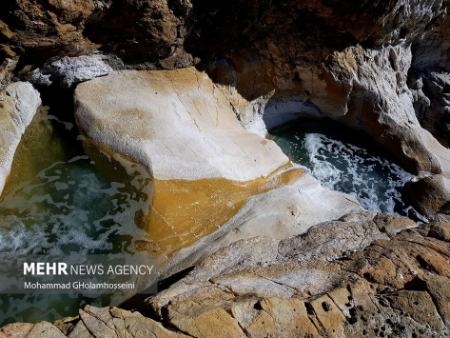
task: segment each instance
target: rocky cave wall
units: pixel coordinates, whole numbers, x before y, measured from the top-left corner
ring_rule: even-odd
[[[250,130],[263,134],[270,128],[300,116],[327,116],[355,129],[363,130],[392,153],[407,170],[421,176],[442,175],[446,179],[450,174],[450,153],[447,148],[450,132],[450,67],[449,0],[342,1],[338,0],[276,1],[236,0],[224,2],[201,0],[82,0],[73,1],[53,0],[5,0],[0,6],[0,55],[4,60],[0,69],[0,82],[3,86],[13,77],[28,80],[42,88],[47,86],[71,88],[76,83],[109,73],[114,69],[165,69],[182,68],[194,65],[199,69],[206,70],[216,83],[223,85],[241,122]],[[440,209],[440,205],[425,213],[431,214]]]
[[[177,68],[200,63],[205,64],[218,59],[229,58],[233,52],[241,54],[245,50],[273,62],[278,68],[287,65],[293,75],[297,66],[326,63],[334,52],[359,44],[366,48],[382,48],[387,45],[396,45],[402,42],[412,43],[417,58],[414,62],[414,68],[421,70],[438,67],[448,68],[448,24],[447,13],[448,2],[444,0],[350,1],[322,0],[297,1],[291,0],[275,1],[236,0],[224,2],[214,2],[203,0],[108,0],[79,0],[75,1],[47,0],[5,0],[1,4],[0,25],[2,53],[4,57],[22,56],[24,63],[38,64],[54,56],[86,54],[97,49],[118,55],[128,64],[147,64],[147,67]]]

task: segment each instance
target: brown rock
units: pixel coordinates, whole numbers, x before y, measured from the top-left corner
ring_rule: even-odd
[[[66,336],[57,328],[53,325],[47,322],[42,322],[35,324],[33,327],[26,336],[28,338],[65,338]]]
[[[435,222],[430,224],[429,236],[432,237],[439,239],[443,241],[450,242],[450,223],[446,222]]]
[[[270,337],[320,337],[319,333],[314,325],[309,318],[307,312],[304,302],[298,299],[288,299],[270,298],[262,301],[258,301],[250,302],[251,309],[242,308],[242,311],[253,311],[256,313],[250,321],[242,319],[242,314],[237,318],[240,324],[245,330],[248,336],[253,337],[261,337],[265,336]],[[233,315],[237,312],[236,308],[242,307],[239,302],[233,309]]]
[[[304,234],[281,241],[279,247],[279,255],[300,261],[314,259],[321,259],[330,261],[367,246],[373,241],[380,239],[389,239],[385,233],[387,228],[391,229],[397,227],[401,229],[411,225],[411,222],[406,222],[401,218],[393,216],[389,219],[386,218],[383,226],[378,226],[377,222],[381,223],[381,216],[374,220],[374,215],[368,212],[347,215],[342,219],[338,221],[324,223],[312,228]]]
[[[188,59],[183,49],[174,51],[173,46],[182,46],[183,28],[184,22],[172,12],[173,2],[162,0],[145,2],[133,1],[125,1],[113,2],[107,1],[79,0],[71,1],[53,0],[37,2],[29,0],[12,1],[8,9],[0,13],[0,34],[6,38],[9,46],[27,59],[37,63],[44,61],[54,55],[63,56],[74,56],[90,52],[101,46],[106,50],[113,52],[133,62],[138,61],[147,61],[156,62],[172,57],[180,61],[172,61],[172,66],[186,66],[192,64],[192,58]],[[191,3],[187,1],[179,6],[188,10]],[[132,27],[125,22],[135,22]]]
[[[27,323],[12,323],[14,324],[9,324],[5,326],[0,329],[0,337],[3,338],[22,338],[26,337],[33,327],[33,324]]]
[[[318,320],[325,330],[328,335],[332,337],[346,337],[344,329],[345,317],[342,312],[327,294],[312,301],[310,304],[313,309]]]
[[[412,182],[405,187],[405,192],[408,198],[415,207],[422,213],[428,217],[433,218],[438,212],[447,211],[448,206],[447,205],[450,201],[450,180],[442,175],[434,175],[423,178],[416,182]]]
[[[101,338],[118,338],[117,334],[114,329],[111,325],[113,323],[105,323],[100,319],[94,316],[87,312],[80,309],[79,314],[80,312],[80,317],[82,321],[90,333],[91,332],[94,336]]]
[[[91,338],[93,337],[82,321],[78,321],[74,328],[73,329],[68,336],[70,338]]]
[[[392,308],[402,311],[408,316],[411,316],[416,322],[429,324],[433,331],[441,332],[445,330],[445,326],[439,315],[431,297],[427,292],[421,291],[410,291],[402,290],[387,297],[390,301]]]
[[[53,323],[63,334],[67,336],[71,332],[72,332],[75,327],[79,321],[79,317],[69,317],[58,320]]]
[[[426,284],[427,290],[430,294],[438,312],[442,320],[448,328],[450,325],[450,296],[449,292],[450,288],[450,279],[442,276],[435,275],[431,275],[425,280]]]
[[[449,276],[450,270],[450,265],[448,261],[448,252],[449,248],[447,244],[430,238],[424,238],[420,236],[411,234],[400,234],[401,237],[393,241],[378,241],[362,252],[356,253],[353,258],[356,264],[354,266],[356,272],[371,282],[391,286],[395,288],[404,288],[407,283],[415,279],[416,276],[426,276],[431,272],[445,276]]]
[[[189,286],[181,281],[171,288],[154,298],[153,304],[158,312],[169,314],[169,318],[178,320],[192,317],[196,320],[203,311],[230,310],[247,335],[258,337],[264,333],[271,337],[286,337],[305,334],[338,337],[377,337],[381,335],[408,336],[438,336],[448,334],[449,293],[448,288],[450,269],[450,248],[447,242],[431,237],[424,237],[416,230],[399,230],[416,227],[409,221],[385,215],[372,215],[352,214],[341,219],[342,229],[348,221],[351,234],[357,220],[372,222],[372,227],[390,233],[391,239],[379,239],[354,253],[329,263],[307,258],[302,262],[300,256],[278,256],[273,262],[262,267],[252,267],[257,261],[234,270],[223,268],[219,276],[204,275],[208,281],[202,281],[202,270],[194,271],[185,279]],[[340,227],[328,227],[327,223],[309,231],[311,235],[323,226],[331,234]],[[285,323],[281,318],[292,317],[294,313],[302,319]],[[222,250],[222,254],[238,254],[239,249],[235,246],[233,251]],[[172,297],[169,306],[160,301],[169,295]],[[296,262],[282,263],[285,259],[300,260]],[[214,262],[214,255],[207,259]],[[193,277],[199,272],[197,280]],[[308,242],[296,242],[304,245]]]
[[[396,215],[388,214],[380,214],[375,215],[374,221],[377,225],[380,231],[384,232],[391,238],[395,237],[398,233],[406,229],[416,228],[417,224],[409,218]]]
[[[160,323],[148,318],[131,317],[127,317],[125,320],[125,328],[129,333],[131,337],[147,337],[170,338],[180,338],[189,337],[183,334],[171,331],[167,329]]]
[[[180,317],[171,319],[171,324],[175,326],[182,331],[196,337],[203,338],[211,337],[212,338],[227,338],[225,337],[233,338],[246,337],[246,336],[239,326],[237,322],[228,312],[223,309],[218,308],[206,311],[197,316],[189,317]]]

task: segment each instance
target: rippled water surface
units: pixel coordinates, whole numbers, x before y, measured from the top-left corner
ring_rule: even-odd
[[[272,131],[273,138],[293,161],[306,167],[310,170],[311,174],[329,188],[354,195],[367,210],[380,211],[405,215],[415,218],[422,219],[419,214],[402,200],[401,189],[412,177],[409,173],[393,162],[374,144],[366,140],[363,135],[339,126],[331,121],[304,121],[300,120]]]
[[[127,172],[120,166],[99,159],[94,162],[85,154],[76,131],[72,123],[62,122],[42,110],[22,141],[13,166],[13,172],[0,202],[0,253],[23,255],[118,254],[134,253],[135,240],[145,238],[146,234],[138,225],[149,206],[147,190],[148,182],[131,163]],[[294,161],[307,167],[315,177],[328,187],[355,195],[363,206],[371,210],[393,212],[414,217],[419,217],[414,210],[402,201],[400,190],[411,176],[397,165],[386,158],[375,145],[363,141],[361,136],[345,129],[339,128],[333,123],[299,121],[273,131],[273,138]],[[52,320],[77,314],[78,308],[88,303],[104,306],[110,304],[110,297],[104,296],[93,298],[77,295],[43,295],[35,293],[27,295],[0,295],[0,325],[10,322]]]
[[[60,122],[55,118],[43,112],[33,123],[32,132],[28,133],[20,145],[19,154],[14,163],[14,173],[0,201],[0,253],[13,253],[18,255],[105,254],[132,252],[134,248],[134,240],[143,237],[142,230],[137,226],[139,217],[143,214],[148,206],[147,196],[145,192],[145,179],[136,174],[129,176],[118,172],[113,178],[104,176],[105,171],[87,157],[78,141],[72,124]],[[109,299],[106,295],[95,299],[73,295],[0,295],[0,324],[16,321],[27,321],[52,320],[77,314],[77,309],[87,302],[99,305],[109,305]],[[111,165],[110,171],[121,171]]]

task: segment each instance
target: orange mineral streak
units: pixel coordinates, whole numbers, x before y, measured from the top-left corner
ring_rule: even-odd
[[[203,237],[213,232],[236,215],[250,197],[296,181],[304,174],[301,170],[293,168],[289,164],[280,168],[270,175],[250,181],[242,182],[219,178],[196,180],[154,180],[151,209],[147,226],[148,240],[139,242],[139,249],[149,251],[151,254],[169,256],[181,249],[190,246]]]
[[[139,226],[145,229],[148,235],[136,243],[137,250],[145,251],[163,261],[183,248],[193,245],[196,241],[218,229],[238,213],[250,197],[282,186],[292,184],[303,176],[303,172],[288,162],[266,176],[249,181],[235,181],[222,178],[217,178],[194,180],[160,180],[148,178],[149,202],[150,206],[145,217],[139,221]],[[111,167],[111,161],[124,167],[140,168],[136,172],[142,172],[147,171],[127,156],[117,153],[107,146],[96,144],[91,140],[84,140],[85,148],[90,157],[94,159],[98,166],[106,169]],[[105,162],[97,156],[101,153],[110,160]],[[102,170],[108,173],[112,170]]]

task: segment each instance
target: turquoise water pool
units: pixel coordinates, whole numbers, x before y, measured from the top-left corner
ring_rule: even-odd
[[[335,122],[327,120],[299,120],[271,131],[273,139],[293,161],[306,167],[311,173],[316,178],[324,185],[332,189],[354,195],[366,209],[373,211],[379,211],[404,215],[408,216],[414,219],[425,220],[412,207],[403,201],[401,191],[404,186],[413,176],[390,159],[388,155],[381,150],[379,146],[369,141],[363,134],[341,127]]]

